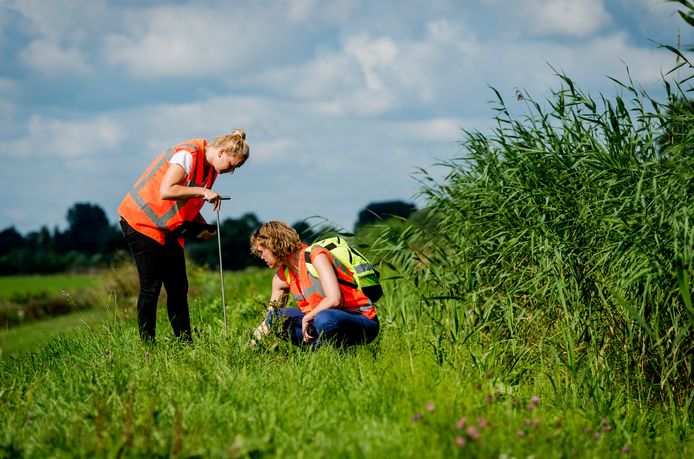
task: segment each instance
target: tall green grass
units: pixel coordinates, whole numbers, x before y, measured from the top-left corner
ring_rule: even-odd
[[[567,75],[557,74],[561,84],[543,104],[523,95],[524,116],[514,116],[496,90],[496,126],[491,133],[464,132],[460,157],[441,164],[448,173],[440,184],[422,170],[422,194],[428,199],[424,220],[397,233],[386,230],[373,246],[420,295],[420,314],[432,318],[431,344],[443,358],[472,340],[488,345],[490,355],[497,355],[510,375],[531,368],[541,368],[551,385],[582,404],[586,390],[592,402],[610,408],[621,402],[614,397],[614,381],[625,386],[628,396],[678,407],[682,422],[691,422],[694,372],[694,309],[691,302],[694,263],[694,111],[687,99],[693,67],[687,60],[679,69],[687,73],[677,84],[664,80],[665,101],[659,102],[631,83],[615,81],[622,90],[620,97],[596,99],[580,90]]]

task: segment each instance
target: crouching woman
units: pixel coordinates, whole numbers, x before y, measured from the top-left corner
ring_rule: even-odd
[[[354,280],[349,270],[336,261],[328,250],[318,245],[310,246],[301,242],[297,232],[282,221],[271,221],[259,227],[251,237],[251,251],[264,260],[271,269],[277,269],[272,281],[270,308],[265,321],[254,332],[254,342],[275,330],[281,338],[287,339],[296,345],[318,346],[326,342],[331,342],[340,347],[369,343],[375,339],[379,331],[379,323],[375,307],[366,295],[354,286]],[[298,307],[285,307],[289,291],[293,296]],[[312,264],[318,275],[314,276],[307,268],[307,263]]]

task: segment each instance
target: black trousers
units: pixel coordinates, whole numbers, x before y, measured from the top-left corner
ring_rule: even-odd
[[[137,306],[137,314],[140,337],[146,341],[153,341],[155,337],[156,316],[158,300],[163,283],[167,293],[167,306],[168,316],[175,335],[183,341],[191,341],[191,329],[187,297],[188,285],[184,252],[182,248],[175,237],[167,236],[164,246],[153,239],[135,230],[124,220],[120,218],[120,224],[125,238],[132,252],[137,268],[140,285]]]

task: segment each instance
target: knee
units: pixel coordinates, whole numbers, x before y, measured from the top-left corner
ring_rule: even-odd
[[[139,293],[140,297],[150,299],[157,300],[160,294],[161,288],[161,283],[153,283],[151,284],[141,284],[140,286]]]
[[[183,298],[187,297],[188,291],[188,282],[183,280],[179,282],[169,282],[164,284],[167,293],[170,297]]]

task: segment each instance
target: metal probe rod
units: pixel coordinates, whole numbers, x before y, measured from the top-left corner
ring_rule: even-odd
[[[221,201],[219,206],[216,211],[217,229],[218,246],[219,260],[220,278],[222,297],[223,310],[224,318],[224,324],[225,338],[228,338],[227,315],[226,311],[225,292],[222,258],[221,244],[220,221],[219,211],[221,208]],[[220,200],[229,200],[231,196],[220,196]]]

